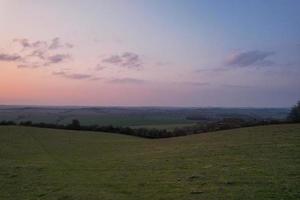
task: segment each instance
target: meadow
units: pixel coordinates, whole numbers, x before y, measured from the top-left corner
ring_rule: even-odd
[[[15,126],[0,126],[0,199],[7,200],[21,199],[26,200],[38,199],[43,200],[94,200],[143,199],[147,200],[164,199],[184,200],[199,199],[300,199],[300,124],[261,126],[200,134],[182,137],[154,140],[116,134],[92,132],[45,129]]]

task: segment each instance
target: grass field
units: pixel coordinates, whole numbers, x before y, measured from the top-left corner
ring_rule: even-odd
[[[127,199],[134,200],[154,200],[159,199],[163,200],[224,199],[300,199],[300,124],[296,125],[279,125],[238,129],[167,139],[151,140],[115,134],[57,130],[22,127],[0,127],[0,199],[7,200],[79,200],[109,200]]]

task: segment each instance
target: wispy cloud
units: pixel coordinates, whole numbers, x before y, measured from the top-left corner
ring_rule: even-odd
[[[118,65],[122,63],[122,59],[121,56],[117,55],[113,55],[109,57],[102,60],[104,63],[117,64]]]
[[[131,78],[121,78],[119,79],[113,79],[108,82],[120,84],[143,84],[147,82],[146,80],[137,79]]]
[[[47,61],[46,65],[49,64],[55,64],[63,62],[69,59],[70,59],[71,56],[67,54],[57,54],[55,55],[50,56],[47,58],[48,62]]]
[[[194,72],[199,73],[215,72],[217,73],[222,72],[226,72],[231,70],[230,68],[226,67],[220,67],[216,68],[204,68],[195,70]]]
[[[107,68],[107,67],[100,64],[97,64],[97,66],[95,68],[96,71],[101,71]]]
[[[62,43],[60,38],[58,37],[55,38],[54,37],[48,47],[48,49],[53,50],[61,48],[73,48],[74,46],[73,44],[69,43]]]
[[[181,82],[186,85],[197,86],[207,86],[211,84],[207,82],[197,82],[191,81],[187,81],[185,82]]]
[[[99,77],[91,77],[90,80],[92,81],[96,81],[103,80],[103,78]]]
[[[112,55],[108,57],[103,59],[102,62],[105,63],[117,66],[124,67],[130,69],[140,69],[143,67],[143,63],[139,55],[135,53],[127,52],[124,53],[120,55]]]
[[[73,74],[69,74],[65,75],[69,78],[74,79],[90,79],[92,76],[89,74],[85,74],[75,73]]]
[[[0,61],[15,62],[19,68],[35,68],[39,67],[52,65],[59,64],[68,60],[71,58],[71,54],[61,53],[61,50],[68,49],[73,47],[73,45],[69,43],[63,43],[58,37],[48,41],[42,41],[40,40],[32,41],[26,38],[13,39],[12,43],[18,46],[14,46],[20,48],[14,48],[17,49],[14,53],[4,53],[0,54]],[[60,53],[57,53],[56,50],[60,50]]]
[[[53,72],[52,74],[56,76],[59,76],[70,79],[81,80],[91,79],[93,78],[92,75],[88,74],[78,73],[67,73],[63,71],[59,72]]]
[[[159,67],[163,66],[167,66],[171,64],[172,63],[168,62],[159,61],[154,64],[157,66],[161,66]]]
[[[16,66],[19,68],[38,68],[39,66],[39,65],[31,63],[32,64],[20,64]]]
[[[125,67],[130,68],[137,68],[137,69],[142,67],[142,63],[140,59],[139,55],[138,55],[134,53],[127,52],[122,55],[123,63],[121,64]]]
[[[52,75],[61,76],[65,76],[66,74],[66,72],[61,71],[59,72],[52,72]]]
[[[12,41],[18,44],[22,47],[23,47],[23,51],[24,49],[37,48],[41,48],[43,46],[48,46],[46,41],[30,41],[29,39],[23,38],[19,38],[15,39]]]
[[[30,39],[24,38],[17,38],[12,41],[20,45],[25,49],[32,49],[41,48],[45,48],[49,50],[55,50],[64,48],[66,49],[75,47],[74,46],[74,45],[70,43],[63,43],[59,37],[55,37],[57,38],[54,38],[50,41],[36,40],[38,41],[31,41]]]
[[[221,86],[228,88],[235,88],[246,89],[250,89],[254,87],[255,86],[243,85],[229,84],[222,84]]]
[[[225,62],[226,65],[230,66],[245,67],[253,65],[268,66],[274,64],[273,61],[269,60],[266,59],[276,53],[269,51],[261,51],[255,50],[253,51],[246,51],[234,53],[228,56],[227,60]]]
[[[0,61],[11,62],[19,61],[21,60],[21,56],[17,54],[7,54],[3,53],[1,54],[0,55]]]
[[[35,49],[26,57],[29,58],[27,57],[32,58],[39,58],[41,60],[45,60],[47,56],[47,51],[44,49]]]

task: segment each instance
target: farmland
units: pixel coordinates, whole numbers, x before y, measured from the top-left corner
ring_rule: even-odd
[[[74,119],[78,119],[82,125],[91,125],[96,124],[102,126],[106,125],[139,127],[167,129],[172,129],[179,127],[190,126],[200,121],[211,121],[229,117],[235,117],[245,119],[280,119],[278,120],[285,119],[289,111],[289,108],[195,108],[149,107],[61,107],[15,106],[0,106],[0,120],[11,120],[17,123],[24,121],[31,121],[37,123],[41,122],[45,123],[62,124],[69,124]]]

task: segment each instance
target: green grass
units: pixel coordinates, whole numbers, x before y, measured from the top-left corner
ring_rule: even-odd
[[[114,134],[44,129],[24,127],[0,127],[0,199],[7,200],[76,200],[80,199],[85,200],[116,200],[120,199],[141,200],[170,199],[174,200],[225,199],[300,199],[300,124],[297,125],[280,125],[246,128],[167,139],[153,140]]]

